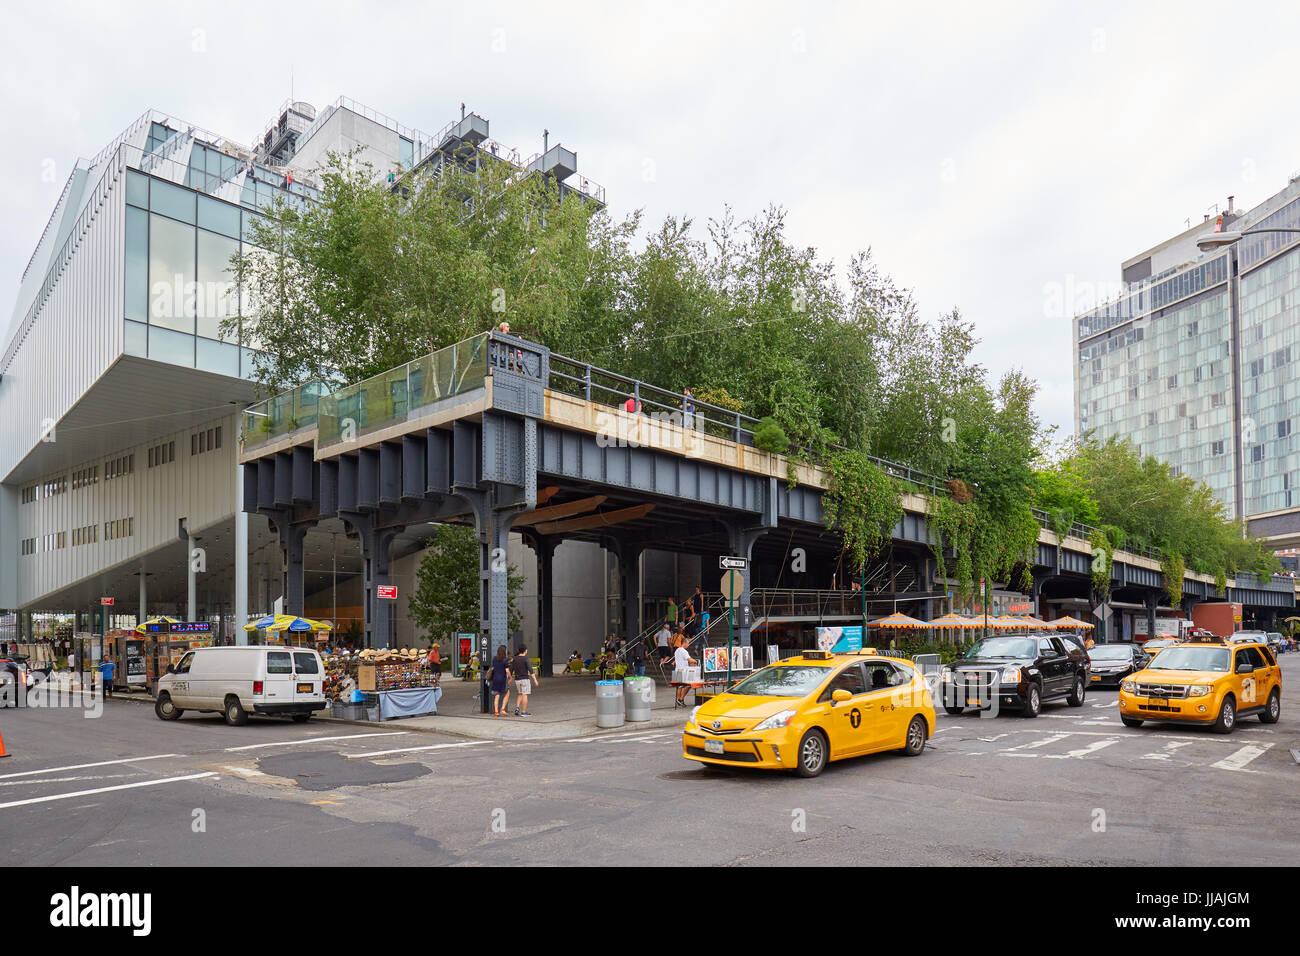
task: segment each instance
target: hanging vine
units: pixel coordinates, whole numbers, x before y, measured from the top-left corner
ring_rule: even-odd
[[[1100,529],[1095,529],[1089,538],[1092,549],[1091,581],[1094,591],[1099,595],[1103,604],[1107,600],[1111,586],[1111,576],[1113,560],[1112,543],[1104,532]]]
[[[1029,590],[1032,584],[1031,570],[1033,549],[1036,545],[1040,526],[1027,503],[1014,509],[1008,519],[997,519],[974,497],[964,502],[954,497],[939,495],[931,498],[930,519],[936,533],[930,549],[936,560],[939,578],[953,578],[959,604],[968,604],[976,591],[980,579],[1002,580],[1022,590]],[[946,550],[952,550],[956,565],[948,569]]]
[[[1180,606],[1183,594],[1183,583],[1186,569],[1183,557],[1175,552],[1166,555],[1162,561],[1162,569],[1165,579],[1165,591],[1172,606],[1176,608]]]
[[[843,535],[843,551],[857,568],[878,552],[902,517],[901,490],[896,481],[860,452],[844,449],[831,456],[828,463],[832,482],[823,497],[823,508],[827,527],[837,530]]]

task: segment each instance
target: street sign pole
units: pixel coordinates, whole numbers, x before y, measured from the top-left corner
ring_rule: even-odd
[[[731,684],[731,665],[732,647],[733,607],[733,602],[728,601],[728,652],[727,687],[730,688]]]

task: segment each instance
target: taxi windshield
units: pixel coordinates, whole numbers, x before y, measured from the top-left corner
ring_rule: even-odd
[[[1151,664],[1161,670],[1207,671],[1227,673],[1229,670],[1230,652],[1226,647],[1192,646],[1183,645],[1168,648],[1159,653],[1158,662]]]
[[[829,674],[830,668],[815,666],[774,665],[763,668],[731,688],[730,693],[742,695],[788,697],[796,698],[806,696],[814,691]]]
[[[996,637],[980,640],[963,656],[968,659],[1022,658],[1034,658],[1036,653],[1036,641],[1030,638]]]

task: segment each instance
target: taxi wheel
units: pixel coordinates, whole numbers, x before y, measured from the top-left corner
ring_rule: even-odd
[[[1264,711],[1260,715],[1260,721],[1264,723],[1277,723],[1280,718],[1280,692],[1275,688],[1270,695]]]
[[[1224,699],[1217,718],[1211,728],[1215,733],[1226,734],[1231,733],[1235,726],[1236,718],[1235,702],[1232,696],[1228,695]]]
[[[1028,688],[1022,713],[1025,718],[1034,718],[1038,717],[1041,710],[1041,691],[1036,683],[1030,683]]]
[[[824,735],[818,730],[814,729],[805,733],[798,746],[796,770],[800,777],[814,777],[820,774],[827,764],[827,741]]]
[[[227,724],[231,726],[238,726],[245,725],[248,720],[248,716],[237,697],[231,695],[226,700],[224,704],[224,717]]]
[[[165,693],[158,698],[155,704],[155,713],[158,718],[164,720],[176,720],[183,714],[183,710],[175,706],[169,695]]]
[[[1080,676],[1076,678],[1073,690],[1067,699],[1068,705],[1072,707],[1082,707],[1085,701],[1086,690],[1083,678]]]
[[[913,718],[909,725],[903,752],[908,756],[916,756],[921,754],[925,747],[927,736],[926,720],[918,715]]]
[[[1134,718],[1127,716],[1121,716],[1121,719],[1124,726],[1132,728],[1139,728],[1143,726],[1145,720],[1138,718]]]

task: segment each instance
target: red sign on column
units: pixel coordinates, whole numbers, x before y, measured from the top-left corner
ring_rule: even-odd
[[[101,606],[113,606],[115,598],[111,597],[101,597]]]
[[[397,597],[397,587],[389,585],[377,585],[376,590],[378,599],[384,599],[395,600]]]

